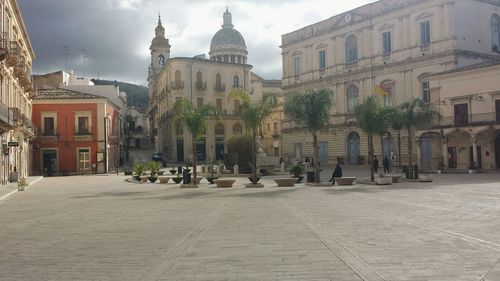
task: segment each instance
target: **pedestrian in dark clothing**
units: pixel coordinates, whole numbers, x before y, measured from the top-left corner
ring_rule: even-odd
[[[328,181],[331,181],[333,186],[335,183],[335,178],[338,177],[342,177],[342,170],[341,166],[337,163],[337,164],[332,175],[331,179]]]
[[[373,163],[373,169],[375,174],[378,173],[379,163],[379,162],[376,156],[374,156]]]
[[[387,156],[385,156],[382,163],[383,164],[384,172],[384,173],[388,173],[390,172],[389,167],[390,169],[390,162]]]

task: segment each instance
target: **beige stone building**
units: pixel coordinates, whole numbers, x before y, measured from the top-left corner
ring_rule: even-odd
[[[5,185],[12,173],[17,171],[18,177],[26,177],[31,169],[30,155],[31,151],[30,139],[34,136],[34,129],[32,121],[32,98],[35,93],[32,83],[31,76],[32,62],[35,57],[17,2],[13,0],[8,0],[0,2],[0,16],[2,24],[2,32],[0,36],[0,158],[0,183]]]
[[[320,134],[320,162],[327,163],[344,162],[352,164],[367,163],[367,139],[365,134],[354,125],[352,113],[356,105],[366,97],[373,94],[376,86],[380,86],[390,94],[380,99],[385,106],[397,105],[418,97],[427,102],[435,102],[430,98],[431,82],[437,79],[433,74],[456,70],[471,65],[498,60],[500,1],[485,0],[381,0],[338,15],[292,32],[282,35],[283,85],[285,95],[290,92],[322,87],[330,88],[334,93],[334,106],[331,112],[331,127]],[[283,125],[283,155],[286,161],[312,155],[312,139],[306,131],[284,120]],[[419,138],[413,159],[418,159],[425,170],[433,168],[439,156],[427,138]],[[380,157],[394,155],[396,148],[395,132],[390,131],[375,140],[375,153]],[[408,136],[403,133],[403,149],[401,157],[403,164],[407,160],[406,141]],[[452,107],[448,97],[448,103],[435,105],[436,109],[446,111],[445,106]],[[451,96],[457,93],[446,92]]]
[[[223,16],[223,26],[212,38],[210,48],[210,58],[206,59],[204,55],[191,58],[180,57],[170,58],[170,43],[164,36],[165,31],[160,19],[155,31],[156,35],[151,44],[151,62],[148,79],[149,103],[148,113],[150,118],[151,134],[154,139],[156,150],[163,153],[168,161],[180,162],[191,158],[191,137],[186,129],[182,135],[176,134],[173,125],[174,113],[172,109],[176,100],[183,97],[189,99],[196,106],[210,103],[216,106],[221,113],[221,118],[217,120],[209,120],[205,137],[198,141],[197,146],[198,159],[202,161],[209,160],[223,160],[225,152],[225,142],[231,135],[243,133],[245,129],[239,113],[240,100],[228,97],[232,89],[239,88],[251,94],[252,99],[259,99],[264,91],[275,91],[280,92],[280,82],[276,83],[268,82],[251,72],[252,66],[247,63],[247,49],[243,36],[233,27],[231,14],[227,9]]]

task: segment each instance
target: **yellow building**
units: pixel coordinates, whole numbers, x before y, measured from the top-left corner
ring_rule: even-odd
[[[394,106],[419,97],[429,103],[430,75],[447,71],[451,71],[474,64],[499,60],[498,16],[500,12],[500,5],[497,1],[477,0],[414,0],[408,1],[380,0],[286,34],[282,35],[283,81],[282,85],[285,95],[295,91],[324,87],[334,91],[334,105],[331,111],[331,126],[319,136],[320,162],[327,163],[344,162],[352,164],[367,163],[367,136],[354,124],[353,109],[367,97],[374,94],[375,88],[380,87],[390,94],[380,99],[383,106]],[[286,161],[312,155],[312,137],[303,129],[283,120],[283,155]],[[396,153],[395,132],[391,131],[375,139],[375,152],[380,158]],[[429,144],[420,140],[419,148],[414,150],[413,159],[419,158],[424,169],[431,169],[435,163],[429,160]],[[408,137],[403,131],[402,164],[407,161],[406,141]],[[416,155],[425,150],[425,158]],[[475,21],[463,20],[474,17]]]
[[[202,55],[191,58],[181,57],[170,58],[170,42],[165,37],[165,31],[160,19],[155,30],[156,35],[151,44],[151,64],[149,68],[148,84],[149,102],[148,112],[150,120],[151,134],[154,139],[156,150],[163,153],[168,161],[179,162],[191,159],[191,136],[186,129],[182,135],[177,135],[173,127],[174,113],[172,109],[176,100],[180,98],[187,98],[196,106],[210,103],[216,106],[221,113],[221,118],[217,120],[209,120],[205,136],[196,143],[199,161],[212,160],[223,160],[225,152],[225,142],[231,135],[244,133],[244,124],[239,115],[240,100],[228,97],[231,90],[237,88],[248,92],[254,100],[260,99],[265,91],[281,91],[279,86],[263,79],[251,72],[252,66],[247,63],[247,49],[243,36],[233,27],[231,14],[227,9],[223,16],[223,26],[212,38],[210,47],[209,60]]]
[[[24,177],[28,175],[31,168],[30,154],[31,150],[30,140],[34,135],[34,130],[32,122],[32,98],[35,93],[32,83],[31,75],[32,63],[35,57],[17,2],[13,0],[1,1],[0,8],[0,15],[3,28],[0,37],[0,159],[0,183],[5,184],[16,172],[18,177]]]

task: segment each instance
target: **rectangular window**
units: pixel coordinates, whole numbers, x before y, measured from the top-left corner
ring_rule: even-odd
[[[420,23],[420,37],[421,45],[429,45],[431,40],[430,39],[430,23],[429,21],[425,21]]]
[[[79,165],[80,171],[89,171],[90,169],[90,154],[89,149],[79,149]]]
[[[203,98],[197,98],[197,107],[199,108],[203,107]]]
[[[294,57],[294,74],[295,78],[299,78],[300,77],[301,69],[301,64],[300,57],[296,57],[295,59]]]
[[[326,67],[326,57],[325,50],[321,50],[320,52],[319,50],[319,67],[320,71],[324,71]]]
[[[423,82],[422,83],[422,101],[425,103],[429,103],[430,101],[430,95],[429,82],[427,81]]]
[[[89,122],[89,117],[85,116],[79,116],[78,119],[78,133],[81,134],[86,134],[90,133]]]
[[[383,50],[383,54],[387,54],[391,53],[392,48],[391,47],[391,32],[387,31],[389,32],[386,32],[382,33]]]
[[[278,123],[276,122],[275,121],[273,125],[274,133],[277,133],[278,131]]]
[[[270,131],[270,123],[267,123],[267,131]]]
[[[44,121],[43,119],[44,124],[44,128],[43,135],[47,136],[51,136],[55,135],[54,117],[44,117]]]

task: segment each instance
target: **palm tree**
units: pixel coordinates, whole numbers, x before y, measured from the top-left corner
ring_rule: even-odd
[[[420,99],[416,98],[416,99],[404,103],[400,105],[400,110],[402,111],[402,115],[403,127],[407,129],[408,136],[408,140],[407,144],[408,148],[408,164],[410,169],[412,166],[412,128],[430,121],[434,116],[439,116],[438,112],[431,108],[430,104],[424,102]]]
[[[204,133],[207,126],[207,119],[211,117],[218,118],[219,113],[214,105],[210,104],[206,104],[200,107],[195,108],[190,100],[185,98],[183,98],[176,101],[174,105],[174,110],[176,114],[174,121],[174,125],[177,133],[180,133],[185,126],[190,132],[192,136],[192,145],[193,177],[196,185],[197,173],[197,161],[196,140],[200,139]]]
[[[367,133],[368,137],[368,151],[369,155],[370,171],[371,181],[374,181],[373,156],[374,156],[373,137],[374,134],[380,134],[384,132],[387,128],[386,116],[384,110],[382,109],[376,96],[369,96],[364,100],[362,104],[357,105],[354,111],[358,126]]]
[[[385,114],[387,117],[388,125],[393,129],[397,131],[398,151],[398,168],[401,169],[401,130],[403,129],[404,125],[404,116],[401,108],[399,107],[390,107],[385,109]]]
[[[259,127],[266,118],[278,104],[276,95],[273,93],[264,93],[261,100],[253,102],[251,99],[250,95],[241,89],[236,88],[229,93],[228,99],[232,98],[241,99],[242,103],[240,107],[240,114],[247,130],[251,131],[252,143],[252,183],[256,185],[258,181],[257,174],[257,146],[256,139]]]
[[[303,92],[298,92],[290,94],[286,99],[284,106],[284,112],[287,117],[298,125],[304,126],[305,128],[309,130],[313,137],[314,171],[314,179],[315,183],[319,183],[320,179],[319,155],[318,142],[318,133],[329,125],[329,115],[330,109],[333,103],[333,95],[331,90],[324,88],[319,89],[315,89]]]

